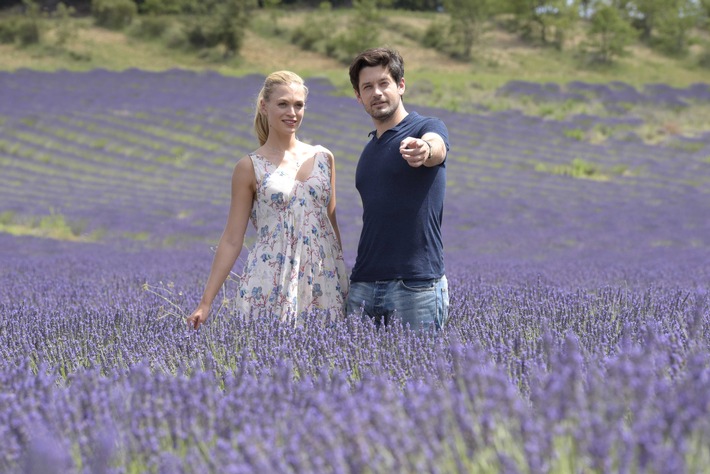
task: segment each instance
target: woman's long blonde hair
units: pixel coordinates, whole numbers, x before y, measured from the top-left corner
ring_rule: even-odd
[[[283,85],[299,84],[303,87],[306,98],[308,94],[308,90],[303,79],[298,75],[290,71],[283,70],[274,72],[267,76],[257,98],[254,119],[254,129],[258,138],[260,145],[264,145],[268,138],[269,132],[269,126],[267,116],[261,113],[261,100],[268,102],[273,91],[277,87]]]

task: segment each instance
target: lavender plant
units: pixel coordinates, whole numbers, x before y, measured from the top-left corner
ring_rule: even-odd
[[[316,314],[301,327],[284,326],[263,315],[245,319],[228,310],[234,286],[224,287],[224,306],[198,332],[187,329],[183,317],[199,298],[228,204],[228,183],[233,163],[253,146],[248,119],[260,76],[234,78],[178,71],[154,73],[132,70],[123,72],[0,73],[0,436],[0,472],[134,473],[141,472],[510,472],[707,472],[710,464],[709,388],[710,296],[707,134],[685,147],[651,145],[640,140],[612,139],[596,145],[569,135],[571,127],[594,127],[610,119],[591,115],[556,121],[508,111],[465,114],[407,106],[443,117],[451,132],[444,236],[451,293],[450,324],[440,333],[413,333],[398,324],[380,331],[356,315],[319,325]],[[371,126],[352,99],[334,96],[328,83],[313,79],[303,137],[334,150],[338,175],[338,217],[348,262],[353,262],[361,209],[353,185],[356,158]],[[672,91],[651,85],[634,99],[652,108],[661,107],[659,95],[700,97],[702,86]],[[610,171],[605,181],[547,171],[573,162],[574,158]],[[574,84],[575,94],[601,96],[608,90],[632,94],[621,85]],[[46,215],[77,232],[73,237],[34,231]],[[641,118],[617,118],[634,127]],[[545,87],[554,96],[564,90]]]

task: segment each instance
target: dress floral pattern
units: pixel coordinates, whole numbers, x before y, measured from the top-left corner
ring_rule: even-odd
[[[238,293],[240,309],[245,314],[271,316],[298,324],[308,312],[317,312],[325,317],[326,312],[335,317],[343,316],[348,292],[348,280],[342,252],[327,213],[331,192],[331,173],[329,156],[322,150],[317,149],[314,155],[297,163],[298,170],[309,159],[313,159],[313,168],[307,180],[299,181],[294,174],[284,172],[259,154],[249,154],[256,175],[257,189],[251,213],[251,220],[257,232],[257,239],[249,254],[240,280]]]

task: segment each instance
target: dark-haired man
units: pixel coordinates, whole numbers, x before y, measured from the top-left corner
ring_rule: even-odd
[[[445,161],[449,149],[447,128],[441,119],[406,112],[402,98],[405,88],[403,59],[397,51],[387,48],[373,48],[360,53],[352,62],[349,71],[351,83],[358,101],[372,118],[375,128],[359,159],[356,172],[356,185],[363,203],[363,227],[358,246],[356,261],[352,271],[347,308],[348,314],[360,312],[374,319],[377,325],[387,325],[396,318],[414,330],[442,329],[448,317],[449,294],[444,265],[441,229],[446,179]]]

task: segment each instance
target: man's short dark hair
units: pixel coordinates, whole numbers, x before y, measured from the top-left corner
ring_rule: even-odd
[[[399,83],[404,76],[404,61],[400,54],[395,50],[389,48],[381,47],[366,50],[362,52],[352,61],[349,71],[350,80],[354,90],[359,92],[359,79],[360,71],[366,67],[385,66],[396,83]]]

